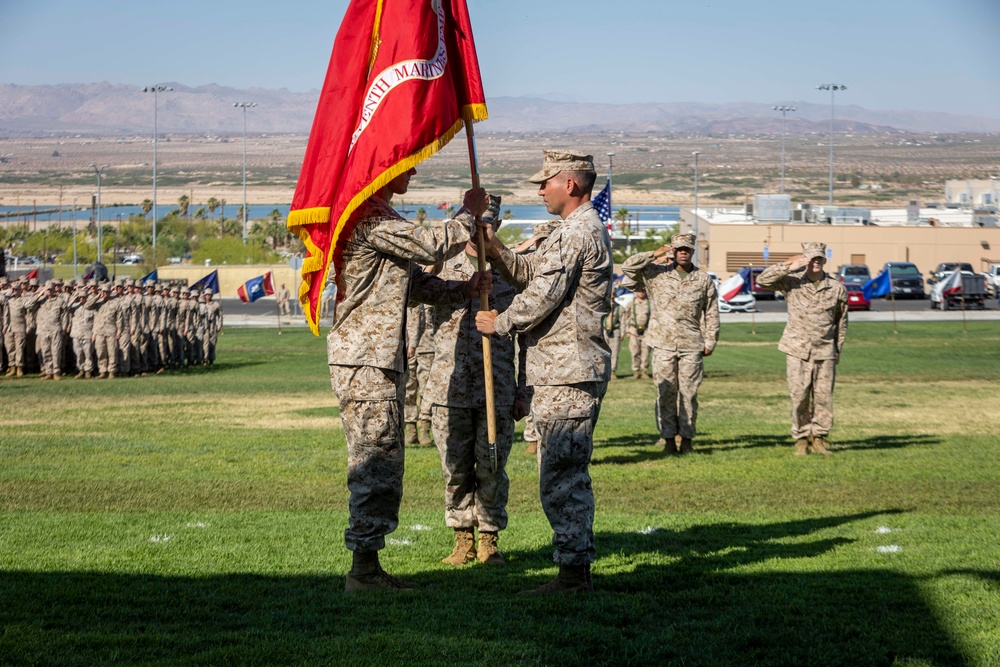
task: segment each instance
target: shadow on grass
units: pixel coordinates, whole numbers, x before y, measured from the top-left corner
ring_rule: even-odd
[[[861,514],[760,525],[730,523],[648,533],[602,533],[597,536],[600,552],[627,554],[632,570],[602,575],[601,560],[595,566],[596,594],[588,596],[525,598],[513,594],[552,576],[550,548],[510,553],[508,568],[432,569],[414,576],[423,588],[407,594],[376,593],[349,597],[342,595],[343,577],[318,574],[282,576],[235,574],[194,577],[114,574],[94,572],[8,572],[0,574],[1,656],[13,663],[79,664],[188,663],[446,664],[456,655],[463,664],[823,664],[878,665],[909,661],[964,665],[968,660],[951,641],[911,578],[889,570],[752,573],[732,569],[766,560],[811,558],[851,542],[846,537],[807,540],[813,533],[877,515]],[[656,564],[653,554],[666,557]]]
[[[655,444],[655,435],[633,434],[600,441],[595,449],[596,455],[591,465],[625,465],[667,458]],[[714,453],[734,450],[764,448],[786,448],[790,450],[795,443],[789,435],[757,434],[746,434],[724,439],[715,439],[705,436],[694,438],[695,455],[710,455]],[[835,441],[831,443],[831,451],[836,451],[897,449],[919,446],[933,446],[941,443],[940,438],[923,434],[908,434],[894,435],[886,434],[851,440]],[[602,447],[632,448],[632,452],[626,455],[600,456]]]

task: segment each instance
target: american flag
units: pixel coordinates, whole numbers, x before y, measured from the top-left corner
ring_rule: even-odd
[[[607,224],[611,219],[611,184],[609,179],[605,186],[596,196],[592,198],[591,203],[597,212],[602,222]]]

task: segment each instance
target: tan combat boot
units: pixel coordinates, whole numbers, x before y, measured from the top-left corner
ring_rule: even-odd
[[[424,419],[417,422],[418,442],[420,446],[429,446],[433,444],[433,439],[431,433],[431,424],[429,420]]]
[[[50,376],[52,380],[56,381],[60,381],[62,379],[62,375],[60,374],[56,374],[52,376]]]
[[[555,579],[538,587],[521,592],[520,595],[533,595],[566,594],[581,592],[593,592],[593,586],[590,574],[590,564],[576,566],[560,565],[558,574]]]
[[[523,453],[534,456],[537,455],[537,449],[538,445],[537,441],[528,441],[528,444]]]
[[[85,379],[92,379],[93,375],[90,371],[87,371],[83,374],[84,378]]]
[[[678,453],[675,439],[673,437],[669,438],[661,438],[656,443],[656,447],[662,447],[662,454],[667,455],[674,455]]]
[[[16,370],[16,376],[19,377],[23,377],[24,373],[23,368],[21,367],[17,367]]]
[[[826,456],[832,456],[832,452],[827,448],[827,444],[823,436],[815,436],[812,440],[812,452]]]
[[[108,379],[115,379],[116,377],[116,373],[114,372],[109,372],[108,375]]]
[[[472,528],[455,528],[455,546],[452,553],[448,557],[444,558],[441,562],[457,566],[474,561],[477,557],[477,553],[475,541],[474,532]]]
[[[633,379],[640,379],[642,376],[641,372],[639,371],[635,371],[633,375]]]
[[[74,379],[80,379],[84,377],[84,371],[79,371],[74,377]]]
[[[477,557],[479,561],[487,565],[501,566],[507,564],[504,557],[498,548],[498,533],[494,531],[480,531],[477,553]]]
[[[796,440],[795,447],[795,452],[794,452],[796,456],[804,456],[808,454],[808,440],[805,438],[800,438]]]
[[[385,572],[380,565],[377,552],[353,552],[353,562],[351,570],[347,575],[345,585],[345,593],[349,594],[369,590],[384,590],[407,591],[416,588],[416,584],[399,580]]]
[[[417,430],[415,422],[406,422],[404,428],[404,445],[414,445],[418,443]]]
[[[41,380],[50,380],[54,377],[50,375],[40,375],[39,378]]]
[[[10,367],[5,374],[5,378],[6,377],[14,376],[16,373],[16,368],[14,367]]]
[[[693,453],[692,438],[687,438],[681,437],[680,450],[680,454],[689,454]]]

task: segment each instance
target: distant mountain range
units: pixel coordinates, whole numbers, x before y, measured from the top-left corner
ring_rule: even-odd
[[[537,131],[604,132],[622,131],[722,135],[772,135],[781,131],[781,117],[769,104],[747,103],[710,104],[693,102],[677,103],[605,104],[567,102],[528,97],[497,97],[488,99],[490,119],[483,124],[480,132],[533,132]],[[0,84],[0,134],[80,133],[105,135],[150,133],[153,125],[153,95],[141,93],[139,86],[104,83],[31,86]],[[253,101],[259,106],[248,111],[248,133],[306,134],[310,130],[319,92],[295,93],[287,90],[237,89],[216,85],[189,87],[174,82],[172,92],[159,93],[158,130],[167,133],[237,133],[242,131],[242,111],[233,107],[234,102]],[[1000,119],[932,112],[900,110],[872,110],[853,105],[836,106],[836,131],[864,133],[1000,133]],[[791,134],[822,133],[829,131],[830,105],[790,101],[776,103],[798,108],[787,116],[786,131]]]

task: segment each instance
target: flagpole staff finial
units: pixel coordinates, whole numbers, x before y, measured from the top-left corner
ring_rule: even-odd
[[[482,334],[482,341],[485,387],[489,451],[491,470],[496,473],[499,469],[498,452],[496,440],[496,419],[494,395],[494,385],[491,340],[489,334]],[[480,180],[473,122],[467,119],[464,124],[469,148],[472,188],[476,189],[480,188]],[[477,226],[476,240],[478,260],[478,271],[482,273],[488,270],[486,259],[486,243],[484,230]],[[490,311],[489,290],[480,290],[480,311]],[[481,219],[482,215],[476,215],[477,224]]]

